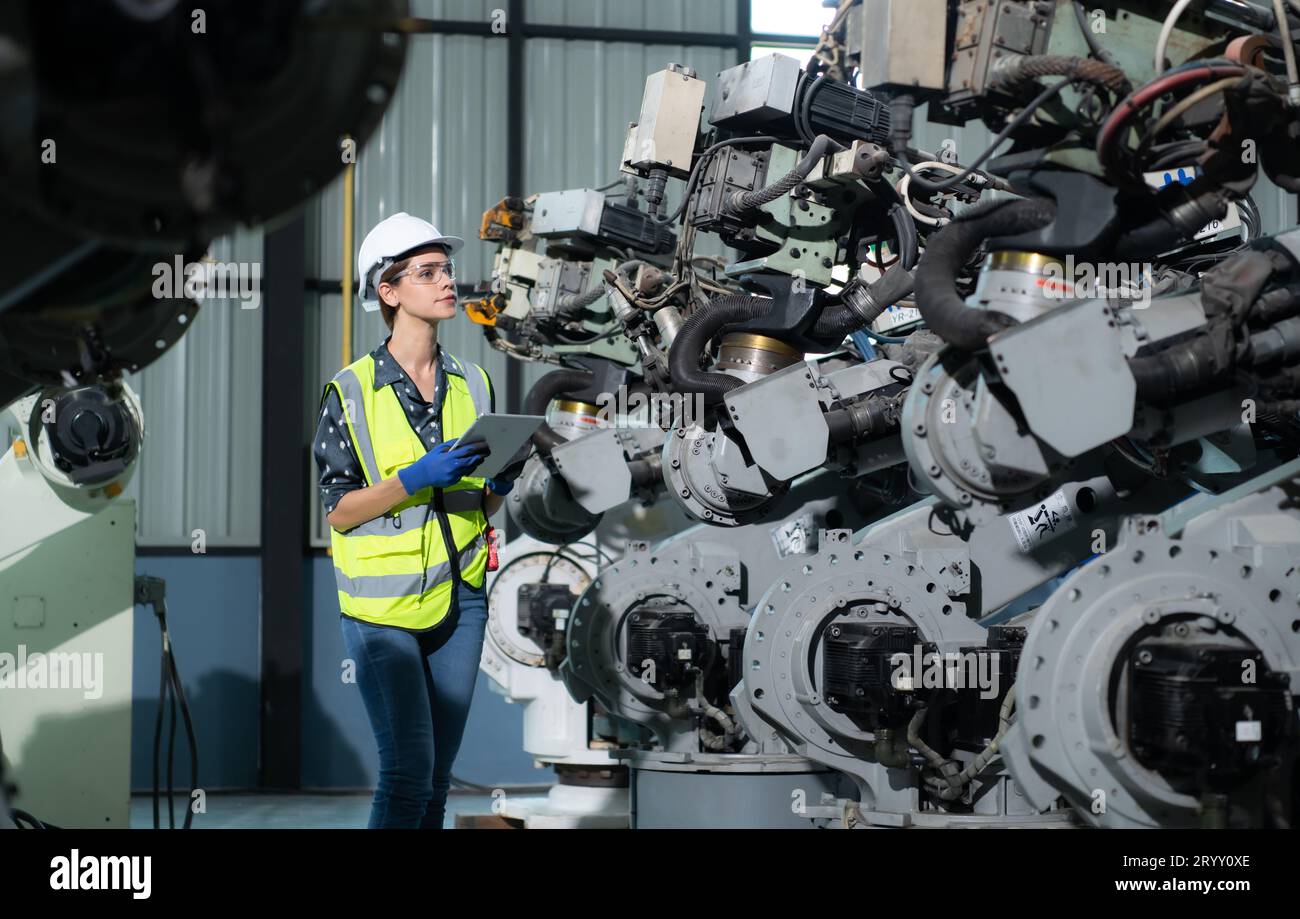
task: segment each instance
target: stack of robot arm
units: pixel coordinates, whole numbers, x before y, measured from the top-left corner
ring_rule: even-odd
[[[1124,2],[1109,20],[1072,2],[845,1],[807,65],[777,54],[720,72],[711,86],[682,64],[652,74],[618,164],[629,179],[617,196],[586,188],[506,202],[485,216],[484,232],[500,233],[497,277],[480,310],[491,338],[516,357],[558,364],[530,393],[531,410],[552,412],[510,508],[526,531],[556,543],[579,537],[624,501],[672,502],[697,525],[604,566],[574,600],[560,672],[572,692],[643,728],[645,748],[698,756],[797,756],[849,777],[852,788],[806,807],[809,819],[856,825],[1078,824],[1113,826],[1290,825],[1300,686],[1300,230],[1262,226],[1252,189],[1300,190],[1294,13],[1224,2],[1173,14],[1160,3]],[[987,151],[961,160],[912,145],[921,114],[933,125],[985,124],[998,135]],[[622,411],[596,410],[621,390],[652,409],[629,427]],[[917,33],[918,16],[947,28]]]

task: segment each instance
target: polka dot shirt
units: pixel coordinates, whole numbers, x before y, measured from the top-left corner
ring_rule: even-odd
[[[328,516],[345,494],[354,489],[366,487],[366,480],[359,460],[355,454],[346,425],[341,402],[336,391],[329,387],[319,416],[313,451],[319,473],[318,485],[322,504]],[[440,344],[436,373],[435,395],[432,402],[425,401],[418,387],[390,353],[386,340],[370,354],[375,362],[375,387],[392,386],[412,428],[428,448],[441,441],[441,410],[447,386],[446,374],[458,372],[445,362]],[[489,386],[493,412],[495,410],[495,394]]]

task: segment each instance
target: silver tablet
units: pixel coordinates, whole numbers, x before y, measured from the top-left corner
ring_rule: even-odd
[[[489,414],[480,417],[457,439],[457,443],[467,443],[486,440],[492,453],[477,467],[470,474],[475,477],[493,477],[513,460],[544,420],[543,415]]]

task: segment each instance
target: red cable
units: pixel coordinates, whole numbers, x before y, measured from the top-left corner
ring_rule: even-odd
[[[1118,104],[1098,134],[1096,150],[1100,163],[1107,168],[1111,166],[1108,155],[1112,139],[1122,128],[1134,112],[1141,110],[1153,99],[1187,83],[1206,82],[1219,77],[1234,75],[1245,75],[1247,71],[1245,67],[1225,65],[1207,65],[1200,67],[1161,76],[1139,88]]]

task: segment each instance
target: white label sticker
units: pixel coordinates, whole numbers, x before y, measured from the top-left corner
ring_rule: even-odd
[[[894,306],[890,305],[872,324],[873,331],[883,334],[887,334],[894,329],[920,321],[921,315],[919,308]]]
[[[1199,173],[1199,167],[1185,166],[1144,173],[1144,179],[1149,186],[1158,189],[1174,183],[1189,184]],[[1242,226],[1240,214],[1236,203],[1229,203],[1227,212],[1222,220],[1213,220],[1194,235],[1197,240],[1214,236],[1221,232]]]
[[[789,556],[806,554],[812,551],[813,535],[812,530],[813,518],[810,512],[771,530],[771,537],[779,557],[783,559]]]
[[[1063,491],[1058,491],[1038,504],[1007,516],[1021,553],[1028,553],[1043,543],[1062,533],[1074,528],[1075,523],[1069,503]]]
[[[1238,721],[1236,724],[1236,740],[1239,742],[1258,742],[1262,741],[1262,723],[1259,721]]]

